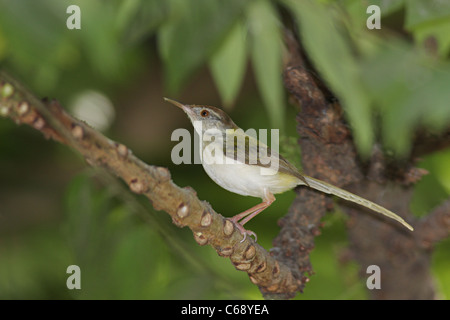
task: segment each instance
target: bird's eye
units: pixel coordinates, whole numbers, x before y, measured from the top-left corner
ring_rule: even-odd
[[[209,115],[209,111],[205,109],[201,111],[200,114],[202,117],[207,117]]]

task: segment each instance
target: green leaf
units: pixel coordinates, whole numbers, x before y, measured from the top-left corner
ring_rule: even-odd
[[[438,63],[422,52],[416,49],[410,44],[391,39],[389,43],[385,43],[378,48],[378,53],[366,59],[363,65],[363,80],[379,112],[381,119],[382,136],[384,144],[401,157],[408,156],[411,146],[413,134],[418,127],[426,127],[430,132],[439,133],[450,124],[450,110],[448,102],[450,98],[450,92],[447,87],[450,82],[450,64]]]
[[[450,18],[445,20],[440,20],[428,23],[429,24],[421,25],[413,30],[412,30],[416,43],[427,46],[427,42],[430,41],[431,45],[436,44],[436,52],[438,56],[442,58],[446,58],[450,52]]]
[[[225,107],[232,105],[239,91],[245,73],[246,53],[246,30],[242,21],[237,21],[223,42],[215,53],[211,57],[209,65],[214,79],[222,99]]]
[[[407,8],[406,12],[405,23],[406,28],[411,29],[416,27],[421,24],[440,19],[450,19],[450,1],[434,0],[429,0],[425,1],[421,0],[410,0],[406,2]]]
[[[282,80],[282,54],[283,50],[281,33],[280,29],[281,25],[274,8],[269,1],[263,0],[258,0],[253,2],[249,8],[247,17],[251,39],[251,58],[257,84],[264,103],[272,123],[273,127],[282,129],[284,125],[285,106],[284,91]]]
[[[382,16],[385,16],[390,14],[398,10],[404,6],[404,4],[405,0],[373,0],[369,2],[371,3],[365,3],[365,5],[366,9],[369,5],[376,5],[380,7],[380,11]],[[361,3],[361,1],[355,0],[357,1]]]
[[[285,0],[284,2],[291,10],[299,25],[302,42],[315,66],[337,96],[342,104],[349,122],[353,130],[353,134],[357,148],[362,156],[369,156],[374,139],[370,102],[364,88],[361,83],[361,77],[357,60],[351,51],[351,45],[347,40],[346,34],[338,27],[339,23],[333,19],[333,15],[326,7],[311,1],[303,1]]]
[[[391,14],[396,11],[400,10],[404,4],[404,0],[371,0],[370,3],[366,1],[356,0],[344,0],[340,3],[346,11],[346,14],[348,14],[350,19],[358,26],[362,26],[366,29],[366,22],[371,14],[367,14],[367,8],[371,5],[376,5],[380,8],[380,12],[382,17],[387,16]]]
[[[143,38],[152,34],[155,30],[163,21],[167,14],[168,9],[167,6],[167,2],[158,0],[128,0],[119,3],[119,5],[116,22],[115,21],[117,27],[122,34],[122,41],[128,44],[133,44]]]
[[[40,91],[46,91],[57,83],[59,75],[55,67],[58,62],[58,52],[63,39],[66,28],[63,23],[65,16],[65,9],[63,2],[52,3],[48,1],[34,2],[17,1],[9,2],[0,2],[0,29],[2,29],[2,38],[0,41],[4,49],[1,53],[5,59],[9,57],[11,64],[20,72],[26,75],[28,81],[36,84],[35,87]],[[51,6],[53,10],[47,10]],[[31,68],[33,73],[28,72]]]
[[[231,0],[227,1],[193,0],[168,0],[169,6],[169,19],[159,28],[158,35],[158,46],[165,65],[165,79],[167,88],[173,93],[178,91],[186,79],[199,67],[206,62],[209,57],[220,43],[235,22],[242,9],[246,5],[246,1]]]
[[[450,53],[450,2],[446,2],[433,0],[427,1],[420,1],[412,0],[407,2],[405,24],[406,28],[411,31],[417,43],[421,45],[429,43],[434,44],[438,55],[444,58]]]

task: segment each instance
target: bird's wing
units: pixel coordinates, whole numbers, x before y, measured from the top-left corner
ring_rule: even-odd
[[[241,133],[237,134],[233,134],[228,133],[225,139],[223,148],[226,157],[251,165],[254,165],[270,169],[271,165],[278,162],[278,171],[284,173],[294,176],[301,180],[304,184],[309,185],[299,170],[285,159],[282,155],[274,151],[268,146],[255,138],[249,135]],[[238,148],[238,146],[242,146],[242,148]]]

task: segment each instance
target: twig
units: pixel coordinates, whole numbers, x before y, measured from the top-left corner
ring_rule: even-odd
[[[263,248],[248,237],[241,243],[242,236],[233,223],[214,211],[208,203],[197,198],[195,191],[190,188],[181,188],[174,184],[167,168],[148,165],[136,157],[132,153],[125,145],[112,141],[84,123],[67,114],[57,101],[43,102],[34,96],[16,80],[0,70],[0,115],[13,119],[17,124],[24,123],[43,133],[46,138],[50,138],[70,146],[79,152],[91,166],[103,167],[126,182],[132,192],[146,196],[152,203],[155,209],[165,211],[172,217],[173,223],[180,227],[188,226],[192,231],[194,238],[199,245],[204,245],[208,244],[214,248],[220,256],[229,258],[237,270],[248,272],[251,282],[257,285],[263,294],[280,293],[287,297],[292,297],[303,285],[302,279],[296,277],[286,265],[276,260]]]

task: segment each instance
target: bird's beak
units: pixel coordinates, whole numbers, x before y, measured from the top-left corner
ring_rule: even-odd
[[[177,101],[164,97],[164,100],[178,107],[188,114],[189,115],[193,114],[192,113],[191,106],[189,105],[185,105]]]

